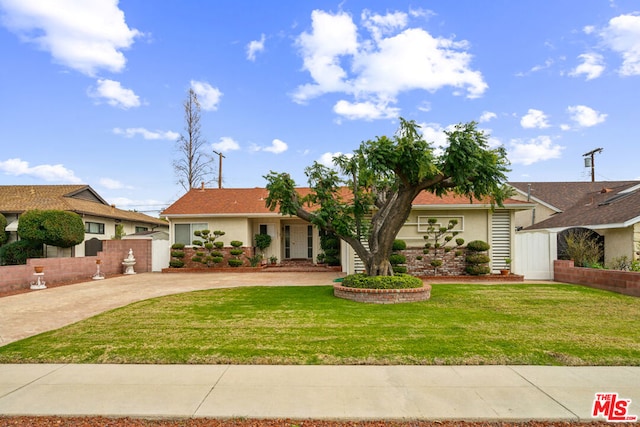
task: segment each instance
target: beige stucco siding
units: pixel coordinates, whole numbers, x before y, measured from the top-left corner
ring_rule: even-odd
[[[428,218],[434,218],[438,219],[438,223],[445,227],[448,225],[450,219],[455,219],[459,222],[454,229],[460,232],[457,237],[463,238],[467,242],[475,240],[482,240],[489,243],[490,214],[484,209],[476,210],[413,210],[399,233],[397,238],[406,242],[408,247],[423,247],[426,241],[423,237],[428,235],[426,231]]]
[[[516,211],[514,218],[514,227],[518,227],[525,228],[545,220],[557,212],[554,210],[533,200],[531,200],[527,203],[533,203],[536,205],[533,209],[529,210]],[[519,193],[510,197],[513,199],[527,202],[527,197]]]
[[[625,228],[613,229],[598,230],[599,233],[605,237],[605,265],[608,266],[617,258],[625,256],[630,259],[634,251],[634,226],[630,226]]]

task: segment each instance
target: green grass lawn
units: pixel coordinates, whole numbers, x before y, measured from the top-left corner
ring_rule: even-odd
[[[442,284],[433,286],[431,300],[417,303],[389,305],[362,304],[333,297],[331,287],[258,287],[201,291],[147,300],[102,314],[73,325],[0,347],[0,363],[135,363],[330,364],[525,364],[548,365],[640,365],[640,299],[578,286],[557,284],[477,285]]]

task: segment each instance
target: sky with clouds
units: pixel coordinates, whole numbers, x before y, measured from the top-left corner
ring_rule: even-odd
[[[590,181],[583,154],[602,147],[595,159],[596,180],[640,179],[636,125],[640,117],[640,5],[636,0],[490,1],[471,0],[414,2],[402,0],[282,1],[277,2],[184,0],[179,2],[147,0],[0,0],[0,122],[3,134],[0,155],[0,181],[3,185],[85,183],[120,208],[156,213],[183,195],[172,167],[178,137],[185,132],[183,103],[190,88],[197,93],[202,107],[201,130],[208,150],[224,154],[222,173],[224,187],[264,187],[268,171],[289,172],[300,186],[305,184],[304,168],[316,161],[328,163],[334,154],[352,152],[362,141],[394,133],[400,116],[420,123],[425,138],[437,148],[447,145],[444,131],[461,122],[476,121],[489,136],[492,146],[505,146],[511,164],[510,181]],[[217,174],[208,185],[217,186]]]

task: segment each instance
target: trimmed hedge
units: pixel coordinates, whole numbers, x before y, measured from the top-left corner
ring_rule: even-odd
[[[400,274],[393,276],[370,276],[360,273],[346,276],[342,282],[342,286],[353,288],[370,289],[398,289],[419,288],[423,286],[422,280],[416,277],[404,274]]]

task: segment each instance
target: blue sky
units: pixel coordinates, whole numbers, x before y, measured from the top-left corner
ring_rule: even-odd
[[[335,153],[350,153],[361,141],[395,132],[399,116],[421,123],[426,139],[441,147],[445,142],[443,131],[456,123],[474,120],[491,135],[491,145],[504,145],[512,164],[511,181],[590,181],[590,170],[584,167],[583,153],[603,147],[595,159],[596,180],[640,179],[637,123],[640,119],[640,3],[628,0],[535,0],[333,1],[57,0],[0,0],[0,123],[2,131],[0,182],[4,185],[86,183],[118,208],[142,210],[153,215],[183,195],[171,165],[177,155],[175,139],[184,132],[183,103],[190,87],[198,93],[203,107],[201,125],[208,149],[223,152],[223,187],[265,186],[264,176],[271,170],[291,173],[299,185],[306,185],[303,169],[317,160],[325,162]],[[217,174],[208,186],[217,186]]]

